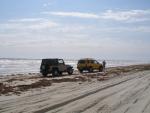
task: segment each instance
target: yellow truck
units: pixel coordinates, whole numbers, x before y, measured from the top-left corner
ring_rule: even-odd
[[[80,59],[77,64],[77,68],[81,74],[83,71],[94,72],[92,71],[97,70],[101,72],[103,69],[103,68],[102,64],[97,61],[97,60],[90,58],[82,58],[84,59]]]

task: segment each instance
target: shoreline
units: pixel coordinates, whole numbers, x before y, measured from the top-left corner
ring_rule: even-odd
[[[39,72],[34,71],[32,72],[28,72],[30,73],[26,72],[22,73],[24,72],[18,72],[6,74],[0,74],[0,77],[6,76],[10,76],[23,75],[31,75],[40,74],[40,70],[39,68]],[[120,67],[124,68],[128,67],[127,68],[131,66],[135,67],[136,66],[145,66],[143,65],[147,66],[145,65],[150,65],[150,63],[142,63],[140,64],[134,64],[119,66],[121,65],[117,66],[109,66],[111,67],[106,66],[106,69],[111,69]],[[76,68],[74,70],[75,72],[78,71]]]
[[[138,65],[132,65],[126,66],[110,67],[106,68],[105,74],[104,72],[100,72],[88,73],[86,72],[81,74],[77,71],[78,70],[74,71],[73,75],[69,75],[65,73],[66,74],[60,75],[62,76],[52,77],[50,74],[48,77],[44,77],[39,73],[18,74],[15,74],[3,76],[0,77],[0,95],[11,95],[11,93],[14,94],[20,94],[23,92],[27,91],[31,89],[33,89],[50,86],[54,83],[72,82],[80,82],[91,81],[97,79],[97,81],[102,81],[110,79],[114,77],[121,76],[127,73],[136,73],[140,71],[143,71],[150,70],[150,64],[142,64]]]
[[[37,73],[38,73],[40,69],[39,69],[41,64],[41,60],[37,60],[19,59],[21,60],[13,59],[15,60],[11,59],[0,59],[0,76],[4,76],[20,74]],[[150,61],[146,60],[106,60],[107,63],[106,66],[109,67],[126,66],[131,65],[146,64],[150,63]],[[75,70],[77,70],[77,61],[79,60],[71,60],[67,59],[65,60],[64,60],[66,64],[72,65]],[[100,59],[97,60],[101,63],[103,61]]]

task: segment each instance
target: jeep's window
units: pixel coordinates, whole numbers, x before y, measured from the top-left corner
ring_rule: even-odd
[[[81,60],[77,63],[81,63],[81,64],[86,62],[84,61],[86,60]]]
[[[94,61],[95,64],[100,64],[96,61]]]
[[[89,60],[88,63],[94,63],[94,61],[93,60]]]
[[[59,61],[58,59],[58,63],[63,64],[64,64],[64,62],[61,58]]]

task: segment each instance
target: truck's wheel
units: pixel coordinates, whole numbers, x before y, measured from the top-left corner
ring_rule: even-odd
[[[62,75],[62,72],[59,72],[59,75]]]
[[[103,71],[103,67],[99,67],[99,72],[102,72]]]
[[[91,73],[93,72],[93,68],[91,66],[88,71]]]
[[[68,71],[67,71],[69,75],[72,75],[73,71],[73,69],[68,69]]]
[[[80,69],[79,72],[82,73],[83,73],[83,70]]]
[[[45,72],[41,74],[45,77],[47,77],[47,73]]]
[[[59,73],[58,69],[54,69],[52,72],[53,77],[54,76],[58,76],[59,74]]]

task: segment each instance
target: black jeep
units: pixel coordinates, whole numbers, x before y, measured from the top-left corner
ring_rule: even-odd
[[[63,72],[68,72],[68,73],[70,76],[73,72],[73,67],[69,65],[65,65],[64,60],[62,59],[42,59],[41,65],[40,68],[40,72],[41,72],[43,76],[47,76],[47,74],[51,74],[51,72],[53,76],[61,75]]]

